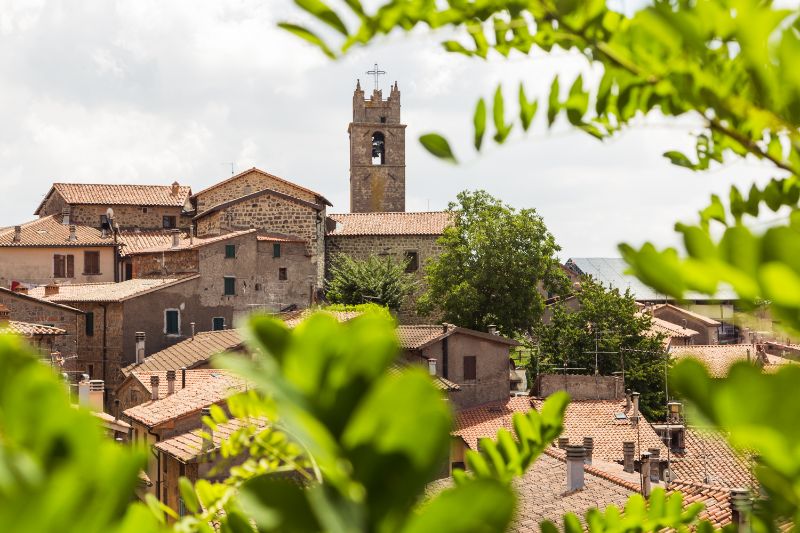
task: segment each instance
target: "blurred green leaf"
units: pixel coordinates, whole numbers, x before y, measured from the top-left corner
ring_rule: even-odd
[[[423,147],[436,157],[454,163],[458,163],[453,153],[447,140],[440,135],[432,133],[421,135],[419,140]]]

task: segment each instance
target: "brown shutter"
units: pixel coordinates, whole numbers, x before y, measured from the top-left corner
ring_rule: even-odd
[[[464,381],[472,380],[476,380],[476,356],[465,356],[463,361],[464,371]]]
[[[55,254],[54,257],[53,274],[54,278],[61,278],[65,277],[64,266],[65,266],[64,259],[64,255]]]
[[[74,278],[74,255],[71,254],[66,256],[66,277],[69,278]]]
[[[99,252],[84,252],[84,274],[100,274],[99,261]]]

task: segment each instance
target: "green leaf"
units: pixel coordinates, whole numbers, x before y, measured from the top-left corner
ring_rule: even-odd
[[[460,43],[452,40],[443,41],[442,45],[447,52],[455,53],[459,53],[468,56],[475,55],[471,50],[469,50]]]
[[[552,126],[560,110],[560,104],[559,83],[558,76],[555,76],[551,84],[548,103],[548,111],[547,115],[548,119],[548,126]]]
[[[538,101],[534,99],[532,102],[529,102],[526,96],[523,83],[520,83],[519,90],[520,118],[524,132],[528,130],[536,113],[538,106]]]
[[[663,156],[669,159],[672,164],[694,170],[696,165],[686,156],[682,153],[677,151],[668,151],[663,154]]]
[[[305,27],[294,24],[282,22],[278,24],[279,27],[287,31],[316,46],[327,56],[332,59],[337,58],[334,53],[323,40],[314,33],[306,28]]]
[[[486,117],[487,113],[485,101],[482,97],[477,103],[476,106],[473,118],[474,132],[474,145],[476,150],[480,151],[485,133],[486,129]]]
[[[502,86],[498,86],[495,92],[493,102],[493,119],[496,131],[494,139],[498,144],[502,144],[510,133],[511,129],[511,125],[506,125],[504,114],[504,99],[502,91]]]
[[[336,13],[326,4],[321,0],[294,0],[298,6],[328,25],[333,28],[344,36],[348,36],[348,29]]]
[[[179,490],[184,503],[188,510],[192,513],[198,513],[200,509],[200,504],[191,481],[185,477],[180,477],[178,481]]]
[[[420,142],[426,150],[436,157],[447,161],[456,164],[457,161],[453,153],[447,140],[439,134],[430,133],[420,136],[419,140]]]

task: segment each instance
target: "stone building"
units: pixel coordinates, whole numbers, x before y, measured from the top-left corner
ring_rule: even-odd
[[[190,220],[188,213],[192,208],[189,198],[191,194],[191,188],[174,182],[170,185],[134,185],[55,183],[51,188],[35,212],[40,218],[53,215],[68,217],[70,223],[99,228],[105,227],[110,233],[111,224],[124,228],[159,229],[169,229],[189,226]],[[109,221],[107,216],[109,207],[113,209],[113,221]]]
[[[351,198],[350,209],[352,213],[373,212],[405,212],[405,125],[401,124],[400,107],[400,92],[396,82],[391,88],[389,97],[383,101],[382,91],[376,88],[368,101],[358,81],[353,97],[353,119],[348,128],[350,140],[350,184]]]

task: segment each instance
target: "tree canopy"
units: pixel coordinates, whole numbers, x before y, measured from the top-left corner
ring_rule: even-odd
[[[446,320],[460,326],[483,330],[493,324],[506,335],[529,331],[539,320],[544,309],[544,291],[563,292],[567,282],[555,254],[560,249],[541,218],[534,209],[516,210],[483,191],[463,191],[457,197],[457,202],[451,203],[448,209],[453,215],[453,225],[447,228],[438,243],[442,248],[440,256],[430,259],[426,267],[426,291],[418,302],[422,313],[440,312]]]
[[[396,312],[416,287],[417,283],[413,275],[406,272],[406,263],[397,261],[390,257],[371,256],[366,259],[358,259],[345,254],[336,254],[330,268],[330,277],[326,284],[326,296],[332,304],[356,305],[372,303],[387,307]]]

